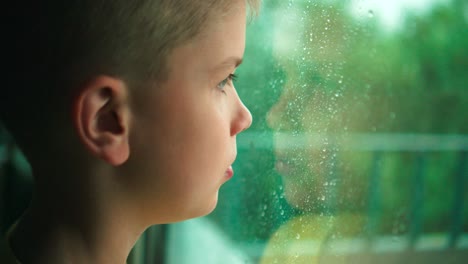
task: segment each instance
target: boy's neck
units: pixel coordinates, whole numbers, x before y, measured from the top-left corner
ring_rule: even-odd
[[[88,195],[80,197],[88,197],[81,200],[76,199],[78,190],[70,191],[69,196],[57,198],[52,194],[42,195],[37,195],[33,200],[30,207],[17,223],[11,233],[10,243],[13,251],[21,263],[103,263],[126,263],[129,252],[145,228],[135,228],[135,224],[130,221],[129,216],[131,212],[125,211],[125,206],[111,199],[112,195],[99,195],[90,188]]]

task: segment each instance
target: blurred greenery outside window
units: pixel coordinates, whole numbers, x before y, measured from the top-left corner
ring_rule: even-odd
[[[337,1],[303,1],[265,1],[260,18],[249,26],[244,64],[238,71],[240,78],[236,85],[241,97],[252,112],[254,123],[248,131],[238,137],[239,156],[235,164],[236,176],[221,189],[218,208],[209,217],[247,258],[242,263],[453,263],[464,263],[468,256],[468,76],[468,3],[464,1],[379,1],[373,0]]]
[[[209,216],[176,224],[154,227],[147,231],[132,253],[129,263],[333,263],[465,263],[468,256],[468,3],[463,0],[400,0],[396,1],[360,0],[265,0],[260,16],[249,25],[244,63],[238,70],[239,79],[236,85],[239,94],[252,113],[254,121],[250,129],[238,136],[238,158],[234,165],[235,177],[220,189],[218,208]],[[5,143],[3,134],[0,140],[0,166],[9,157],[21,182],[27,182],[28,171],[23,159]],[[4,196],[10,183],[0,182],[0,192]],[[3,226],[11,221],[6,215],[0,215]],[[0,201],[0,212],[6,205]],[[20,211],[15,208],[6,208],[12,212]]]

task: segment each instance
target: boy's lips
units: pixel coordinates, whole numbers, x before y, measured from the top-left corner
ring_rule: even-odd
[[[232,178],[234,174],[234,170],[233,170],[232,166],[229,166],[227,170],[225,172],[225,177],[230,178]]]
[[[232,178],[234,174],[234,169],[233,171],[232,164],[233,164],[236,159],[237,154],[236,152],[231,160],[231,163],[228,163],[232,165],[230,165],[229,166],[226,170],[224,174],[224,176],[228,179]]]

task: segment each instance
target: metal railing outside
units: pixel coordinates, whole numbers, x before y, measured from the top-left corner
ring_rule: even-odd
[[[372,263],[378,259],[379,263],[401,263],[392,261],[402,261],[401,257],[415,260],[409,263],[438,263],[445,256],[450,255],[453,263],[462,263],[468,258],[468,233],[464,229],[464,219],[468,212],[464,212],[467,189],[468,135],[447,134],[443,135],[431,134],[344,134],[336,135],[318,134],[280,133],[272,134],[268,132],[246,132],[239,136],[239,149],[301,149],[318,150],[329,149],[333,151],[372,152],[372,160],[369,173],[370,178],[367,216],[368,222],[362,237],[333,241],[334,245],[330,246],[337,254],[347,254],[351,256],[356,256],[356,263]],[[381,196],[380,186],[382,174],[381,161],[387,153],[410,153],[416,156],[414,165],[415,169],[411,184],[412,190],[410,223],[408,234],[397,237],[378,234],[376,228],[381,220],[379,215]],[[429,234],[422,232],[422,210],[424,206],[424,187],[426,183],[425,177],[428,164],[427,157],[433,153],[449,152],[455,154],[456,164],[454,171],[447,171],[445,175],[452,175],[454,184],[453,195],[453,201],[451,208],[450,225],[447,233]],[[265,244],[261,243],[247,243],[241,247],[254,259],[261,259]],[[319,254],[314,248],[319,241],[303,241],[295,243],[298,253],[314,255]],[[273,145],[273,137],[282,138],[275,143],[279,145]],[[333,253],[328,260],[333,262]]]

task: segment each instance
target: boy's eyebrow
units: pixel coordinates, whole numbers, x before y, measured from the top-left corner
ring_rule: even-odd
[[[227,67],[232,67],[230,66],[234,65],[236,69],[243,61],[243,59],[239,57],[234,56],[230,56],[232,57],[229,57],[218,65],[217,67],[216,65],[216,69],[219,69]]]

